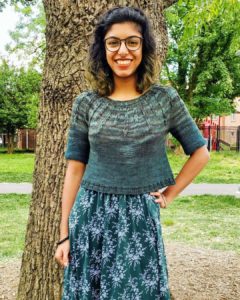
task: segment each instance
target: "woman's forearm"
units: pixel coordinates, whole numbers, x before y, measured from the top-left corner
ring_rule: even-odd
[[[175,185],[168,186],[163,192],[163,193],[166,197],[168,202],[169,203],[174,200],[174,199],[185,187],[191,183],[196,176],[197,176],[207,163],[209,161],[210,157],[209,153],[205,145],[202,147],[198,148],[189,158],[183,166],[181,170],[175,179],[176,183]]]
[[[62,239],[68,235],[68,220],[70,213],[72,207],[74,203],[76,195],[79,189],[84,172],[86,167],[87,166],[82,163],[77,161],[69,161],[68,164],[65,177],[62,195],[62,214],[60,226],[60,239]]]

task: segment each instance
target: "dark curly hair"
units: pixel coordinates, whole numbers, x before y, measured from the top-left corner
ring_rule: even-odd
[[[113,73],[107,62],[105,55],[104,36],[113,24],[127,22],[133,22],[139,25],[141,33],[143,37],[142,60],[136,71],[137,73],[137,91],[142,93],[149,88],[152,84],[157,82],[159,78],[159,64],[156,53],[156,44],[148,18],[140,8],[124,6],[118,6],[110,9],[102,15],[97,22],[94,30],[86,63],[86,71],[85,76],[90,85],[96,92],[102,96],[108,96],[113,92],[114,86]]]

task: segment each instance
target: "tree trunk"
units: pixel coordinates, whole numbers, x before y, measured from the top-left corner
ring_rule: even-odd
[[[36,151],[36,155],[33,179],[33,189],[25,240],[25,246],[22,261],[17,300],[46,300],[60,299],[63,276],[63,269],[59,267],[54,258],[56,247],[56,242],[59,238],[59,225],[61,217],[61,197],[66,165],[64,154],[70,114],[74,97],[83,90],[87,88],[83,73],[84,59],[88,51],[89,41],[96,18],[113,5],[123,5],[140,6],[149,15],[154,26],[158,47],[158,54],[161,62],[163,61],[167,52],[167,33],[165,23],[163,19],[163,1],[95,1],[77,0],[73,1],[67,0],[43,0],[44,4],[47,22],[46,33],[46,53],[38,119]]]
[[[7,149],[7,153],[9,154],[13,154],[14,150],[14,133],[8,132],[7,133],[7,142],[8,140]]]

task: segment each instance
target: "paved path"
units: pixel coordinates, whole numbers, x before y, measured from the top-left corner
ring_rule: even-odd
[[[234,195],[239,197],[240,199],[240,183],[238,184],[209,184],[205,183],[201,184],[195,184],[191,183],[188,187],[186,187],[182,193],[179,194],[184,195],[199,195],[203,194],[222,195]],[[32,191],[32,184],[30,183],[0,183],[0,194],[14,193],[21,194],[30,194]]]

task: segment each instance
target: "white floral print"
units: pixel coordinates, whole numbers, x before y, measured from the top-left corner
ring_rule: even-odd
[[[170,300],[168,281],[168,273],[160,219],[160,205],[154,202],[154,197],[147,193],[135,195],[113,194],[96,191],[80,187],[69,217],[70,257],[68,266],[64,268],[63,289],[62,300],[142,300]]]

